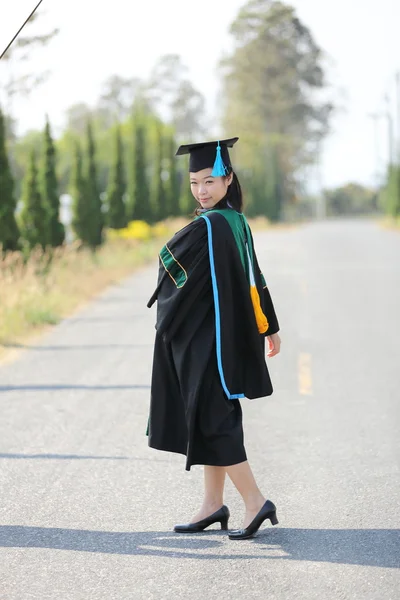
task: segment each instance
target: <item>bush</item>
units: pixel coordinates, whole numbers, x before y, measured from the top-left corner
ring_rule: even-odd
[[[112,240],[115,239],[125,239],[140,240],[144,241],[148,240],[152,238],[152,228],[149,224],[144,221],[140,220],[135,220],[129,222],[127,227],[118,230],[112,229],[108,230],[107,235],[108,239]]]
[[[168,224],[168,222],[160,222],[154,225],[150,225],[146,222],[141,220],[134,220],[129,222],[127,228],[117,229],[109,229],[107,232],[107,238],[110,240],[122,239],[143,241],[168,236],[171,228]]]

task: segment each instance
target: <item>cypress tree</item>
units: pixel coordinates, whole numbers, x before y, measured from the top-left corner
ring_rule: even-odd
[[[152,214],[154,221],[159,221],[165,218],[167,214],[165,187],[163,179],[163,139],[161,122],[156,124],[156,136],[154,174],[152,184]]]
[[[147,169],[146,152],[146,138],[144,124],[137,113],[134,119],[134,142],[132,166],[129,189],[129,206],[128,219],[143,220],[149,222],[153,220],[152,208],[149,196],[149,185],[146,170]]]
[[[20,216],[21,228],[21,235],[31,249],[39,244],[44,250],[49,241],[48,214],[39,190],[38,177],[35,154],[33,149],[31,153],[29,167],[23,183],[22,201],[23,205]]]
[[[87,243],[92,249],[102,244],[103,236],[104,216],[102,210],[102,205],[98,186],[96,160],[96,151],[91,121],[87,122],[87,141],[88,155],[86,179],[86,200],[90,213],[90,217],[86,225],[87,229]]]
[[[70,188],[70,192],[73,199],[72,212],[73,210],[72,228],[77,238],[81,240],[84,244],[89,245],[88,230],[88,223],[90,219],[90,207],[87,201],[85,190],[86,188],[83,172],[83,164],[81,148],[77,140],[75,144],[74,158],[71,173]]]
[[[14,183],[7,154],[6,145],[5,119],[0,108],[0,245],[3,251],[13,251],[18,249],[19,245],[19,231],[15,216],[16,204],[14,194]]]
[[[56,153],[51,133],[50,125],[47,118],[44,134],[44,150],[41,177],[41,192],[43,203],[48,213],[48,241],[51,246],[55,247],[63,245],[65,237],[65,230],[63,225],[59,219],[60,205],[57,178],[56,175]]]
[[[194,211],[196,206],[196,202],[191,191],[191,188],[188,174],[183,172],[182,176],[182,180],[180,196],[179,201],[180,210],[180,214],[185,217],[189,217]]]
[[[171,134],[167,139],[166,143],[167,147],[169,166],[169,178],[167,184],[167,192],[168,198],[167,202],[168,212],[167,216],[179,216],[181,213],[179,201],[180,189],[180,184],[177,169],[177,160],[175,156],[176,148],[176,143],[174,138]]]
[[[108,207],[107,220],[109,227],[116,229],[120,229],[127,226],[127,218],[126,209],[124,201],[124,196],[126,191],[126,187],[124,171],[123,146],[119,124],[116,129],[115,138],[115,152],[114,159],[109,178],[109,183],[107,196],[108,198]]]

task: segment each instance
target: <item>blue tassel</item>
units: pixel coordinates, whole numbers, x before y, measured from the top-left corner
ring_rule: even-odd
[[[224,164],[221,155],[221,149],[219,141],[218,140],[218,144],[216,153],[216,157],[211,175],[214,177],[218,177],[225,176],[227,171],[227,167]]]

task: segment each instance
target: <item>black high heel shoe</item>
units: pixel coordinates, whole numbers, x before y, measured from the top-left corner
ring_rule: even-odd
[[[229,510],[227,506],[223,505],[220,509],[208,517],[199,521],[195,523],[191,523],[182,525],[175,525],[174,531],[180,533],[194,533],[202,531],[209,526],[215,523],[220,522],[221,526],[221,530],[228,530],[228,520],[230,516]]]
[[[266,519],[270,519],[272,525],[278,525],[278,520],[276,514],[276,508],[274,504],[269,500],[267,500],[259,512],[247,528],[238,530],[234,530],[228,533],[229,538],[234,540],[243,539],[248,539],[254,536],[257,532],[261,525]]]

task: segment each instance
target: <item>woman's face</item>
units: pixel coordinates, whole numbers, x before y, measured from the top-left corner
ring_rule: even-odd
[[[211,177],[212,168],[208,168],[194,173],[190,173],[190,183],[192,193],[196,200],[200,203],[202,208],[208,209],[212,208],[225,197],[228,187],[232,181],[233,177],[232,172],[230,175],[222,177]]]

